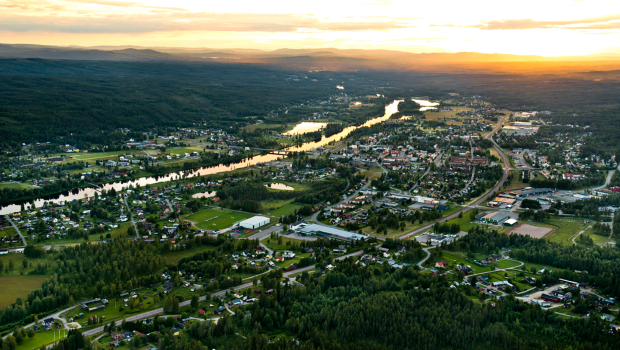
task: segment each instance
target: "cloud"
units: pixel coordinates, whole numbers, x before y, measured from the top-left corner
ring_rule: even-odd
[[[512,30],[535,29],[561,28],[568,29],[616,29],[620,27],[620,23],[616,22],[620,20],[620,14],[609,15],[575,20],[553,21],[541,21],[529,19],[518,19],[500,20],[484,21],[483,23],[468,27],[486,30]]]
[[[242,32],[297,32],[320,31],[381,31],[409,27],[409,22],[389,20],[368,20],[361,18],[355,21],[337,22],[322,21],[315,17],[311,16],[288,14],[257,14],[247,13],[243,14],[217,13],[185,13],[175,12],[160,14],[118,14],[67,16],[40,16],[0,15],[0,31],[29,32],[102,33],[139,33],[161,31],[219,31]]]
[[[91,4],[107,6],[129,8],[136,8],[157,9],[161,10],[182,11],[188,11],[187,9],[176,7],[171,7],[151,6],[138,2],[115,1],[111,0],[62,0],[62,1],[75,3],[86,4]]]

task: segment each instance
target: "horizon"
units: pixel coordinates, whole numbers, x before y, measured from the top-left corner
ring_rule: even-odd
[[[169,1],[147,0],[139,2],[102,0],[0,0],[0,33],[5,44],[71,47],[130,46],[171,48],[252,49],[271,51],[282,49],[342,49],[387,50],[414,53],[460,53],[465,52],[550,57],[568,57],[620,53],[620,24],[620,5],[609,1],[575,1],[555,0],[542,3],[530,0],[522,2],[519,7],[509,9],[493,1],[477,0],[465,3],[449,0],[428,3],[397,0],[345,0],[337,3],[321,0],[314,2],[310,8],[294,3],[275,1],[256,3],[244,0],[210,4],[187,0],[177,0],[171,8]]]

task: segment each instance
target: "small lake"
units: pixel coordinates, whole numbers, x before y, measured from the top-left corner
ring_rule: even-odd
[[[437,107],[440,103],[435,102],[431,102],[427,100],[425,100],[411,99],[415,102],[422,106],[419,111],[423,111],[436,109],[436,105]]]
[[[298,135],[306,133],[318,131],[319,130],[327,125],[327,123],[307,122],[304,122],[297,124],[293,129],[283,134],[288,135]]]
[[[212,192],[207,192],[197,193],[192,195],[192,198],[210,198],[215,196],[216,195],[216,191],[210,191]]]
[[[290,190],[290,191],[294,190],[294,188],[281,183],[272,183],[264,186],[274,189],[283,190]]]

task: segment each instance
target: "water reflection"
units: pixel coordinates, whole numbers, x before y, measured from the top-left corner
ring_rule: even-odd
[[[94,196],[96,192],[107,191],[113,188],[117,191],[121,191],[130,185],[143,187],[161,182],[166,182],[181,179],[181,177],[191,177],[215,174],[234,170],[254,165],[258,163],[265,163],[281,159],[281,155],[268,154],[247,158],[239,163],[231,164],[222,164],[217,166],[209,167],[183,172],[176,172],[161,176],[145,177],[133,180],[126,180],[119,182],[96,186],[59,194],[42,197],[34,200],[35,207],[41,207],[45,202],[60,203],[82,199]],[[385,114],[381,117],[379,117],[369,120],[360,126],[353,126],[347,127],[337,134],[328,137],[324,137],[319,141],[308,142],[298,146],[287,148],[290,151],[301,152],[310,151],[318,147],[325,146],[333,141],[337,141],[347,136],[354,130],[363,126],[367,127],[390,119],[391,115],[397,112],[397,108],[399,101],[394,101],[385,107]],[[20,203],[3,206],[0,210],[0,215],[4,215],[20,211]]]
[[[294,188],[286,185],[282,183],[272,183],[270,184],[264,186],[266,186],[273,189],[284,190],[294,190]]]

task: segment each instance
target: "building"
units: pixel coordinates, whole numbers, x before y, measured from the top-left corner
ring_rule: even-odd
[[[269,224],[270,220],[269,218],[261,216],[256,216],[249,219],[239,222],[238,225],[244,228],[249,229],[255,229],[265,225]]]
[[[362,234],[347,231],[331,227],[315,224],[311,224],[297,230],[299,234],[308,236],[313,235],[324,236],[322,237],[332,238],[350,241],[361,240],[367,240],[369,236]]]
[[[506,220],[503,224],[505,226],[512,226],[516,225],[518,221],[515,219],[510,219]]]
[[[500,212],[496,212],[494,213],[490,213],[483,217],[481,220],[482,221],[490,224],[499,225],[511,218],[510,217],[509,215]]]
[[[516,197],[520,198],[524,198],[530,196],[532,196],[543,195],[555,192],[555,190],[548,188],[533,188],[529,187],[531,188],[526,188],[521,190],[513,191],[512,190],[509,194]]]

